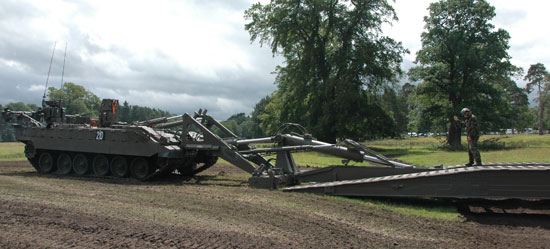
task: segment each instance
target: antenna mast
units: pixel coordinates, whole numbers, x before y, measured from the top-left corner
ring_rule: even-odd
[[[53,50],[50,63],[47,77],[46,86],[44,91],[42,105],[44,106],[45,101],[46,97],[46,92],[48,87],[48,83],[51,70],[51,68],[55,51],[56,46],[56,42],[55,41]]]
[[[66,42],[64,56],[63,66],[62,75],[60,89],[62,89],[64,82],[63,83],[64,73],[65,65],[66,57],[67,43],[69,42]]]

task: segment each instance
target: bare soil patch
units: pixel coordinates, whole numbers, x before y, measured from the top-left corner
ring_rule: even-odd
[[[63,177],[37,174],[27,162],[0,162],[0,248],[40,248],[55,247],[108,248],[115,247],[138,248],[294,248],[550,248],[550,231],[548,226],[526,225],[516,220],[522,216],[484,216],[480,214],[466,218],[461,222],[439,220],[398,213],[378,208],[363,201],[309,194],[290,193],[249,188],[246,183],[247,175],[232,166],[219,164],[204,172],[198,177],[189,181],[175,178],[143,183],[129,179],[102,179],[90,177]]]

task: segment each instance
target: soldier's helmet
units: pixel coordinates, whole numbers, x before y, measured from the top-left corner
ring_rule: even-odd
[[[467,114],[471,114],[471,110],[468,108],[464,108],[461,110],[461,114],[463,115]]]

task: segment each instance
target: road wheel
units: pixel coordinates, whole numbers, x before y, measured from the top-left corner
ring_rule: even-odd
[[[129,169],[128,164],[126,158],[125,158],[121,156],[115,156],[111,161],[110,167],[111,173],[113,176],[122,178],[127,176],[129,172]]]
[[[90,166],[88,158],[83,154],[78,154],[74,157],[73,162],[73,168],[74,172],[78,175],[84,175],[88,173],[90,169]]]
[[[72,160],[69,154],[65,153],[61,153],[57,159],[57,173],[64,175],[70,174],[72,170]]]
[[[104,176],[108,174],[109,172],[109,161],[107,157],[103,155],[96,155],[94,158],[92,166],[94,173],[97,176]]]
[[[138,157],[133,160],[132,159],[131,168],[131,173],[133,177],[140,180],[144,180],[151,172],[151,168],[150,164],[146,159],[141,157]]]
[[[39,158],[38,164],[40,171],[40,173],[51,173],[54,169],[54,159],[51,153],[45,152],[41,154]]]

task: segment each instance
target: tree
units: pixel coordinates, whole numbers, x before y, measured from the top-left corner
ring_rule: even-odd
[[[538,106],[536,106],[529,109],[529,112],[532,118],[532,122],[529,127],[533,128],[534,129],[539,129],[540,119],[539,121],[540,118],[539,113],[540,115],[540,110]],[[546,108],[544,109],[543,122],[543,127],[550,127],[550,108]]]
[[[268,132],[262,128],[262,123],[265,116],[268,116],[266,109],[267,104],[270,102],[270,96],[265,96],[267,97],[262,98],[255,106],[251,114],[251,120],[254,124],[254,130],[253,137],[264,137]]]
[[[414,90],[415,86],[409,83],[407,83],[402,86],[396,90],[389,87],[385,89],[383,94],[381,97],[381,104],[384,109],[389,112],[395,124],[396,134],[405,134],[408,130],[408,126],[409,120],[408,115],[410,110],[410,106],[408,104],[408,99],[410,95]]]
[[[50,100],[63,100],[66,113],[69,114],[83,114],[89,116],[97,116],[99,112],[101,101],[97,96],[80,85],[75,84],[71,82],[67,82],[62,85],[61,89],[57,89],[54,87],[48,87],[48,96]]]
[[[129,103],[126,101],[124,101],[122,105],[119,108],[119,117],[120,121],[125,122],[131,122],[130,119],[130,113],[131,109]]]
[[[244,26],[251,36],[251,41],[259,40],[260,44],[268,44],[274,53],[281,55],[285,60],[285,65],[277,67],[276,83],[278,87],[266,109],[271,116],[263,119],[263,127],[272,130],[277,123],[293,122],[302,124],[321,140],[333,142],[339,137],[360,138],[370,136],[382,136],[395,135],[393,119],[380,106],[378,96],[389,83],[395,81],[400,71],[402,56],[406,51],[401,44],[390,38],[381,35],[381,25],[397,19],[393,9],[386,0],[345,1],[331,0],[272,0],[269,4],[263,5],[258,3],[246,10],[245,17],[249,22]]]
[[[550,90],[549,74],[545,67],[542,63],[538,63],[530,66],[527,74],[524,79],[530,81],[526,86],[527,91],[530,93],[534,87],[538,88],[538,96],[537,100],[539,104],[539,110],[538,119],[539,123],[538,130],[538,134],[542,136],[544,129],[543,123],[544,117],[544,102],[545,95],[547,95]]]
[[[125,101],[122,106],[120,111],[120,121],[130,123],[136,121],[143,121],[156,118],[174,116],[167,111],[164,111],[156,108],[152,108],[135,105],[130,105]]]
[[[448,124],[448,130],[447,143],[453,148],[457,149],[461,147],[461,126],[454,122],[452,117],[460,112],[461,108],[468,107],[478,114],[482,127],[486,130],[499,128],[508,122],[503,118],[505,112],[509,110],[504,91],[499,85],[504,81],[508,81],[517,68],[510,63],[508,53],[510,36],[507,31],[500,29],[496,30],[490,22],[495,17],[495,9],[484,0],[442,0],[429,5],[429,16],[424,16],[425,30],[421,35],[422,47],[416,57],[416,63],[420,66],[410,69],[409,74],[412,79],[422,81],[417,88],[417,96],[430,114],[439,117],[438,122],[442,120]]]
[[[0,142],[11,142],[16,141],[15,135],[15,131],[11,125],[4,121],[4,120],[1,116],[0,119]],[[4,111],[4,107],[13,111],[35,111],[38,109],[37,105],[33,104],[25,104],[22,102],[12,102],[14,103],[9,103],[5,106],[0,105],[0,111]]]

